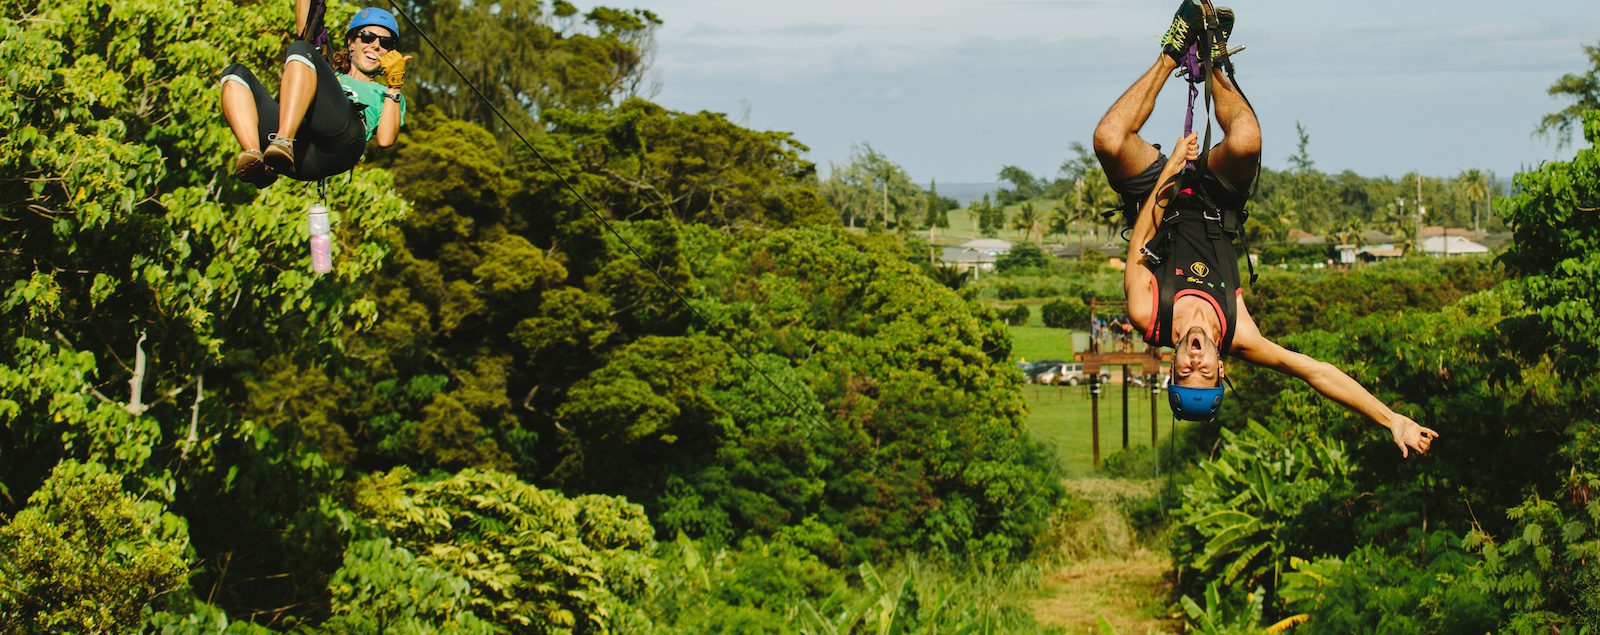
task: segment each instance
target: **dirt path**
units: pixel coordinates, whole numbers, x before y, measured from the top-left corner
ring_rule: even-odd
[[[1155,497],[1159,483],[1153,480],[1091,478],[1066,480],[1062,484],[1072,497],[1090,504],[1092,510],[1060,528],[1060,554],[1065,564],[1046,575],[1038,598],[1030,605],[1037,621],[1072,634],[1092,633],[1102,635],[1101,619],[1118,635],[1178,632],[1181,624],[1168,616],[1170,589],[1166,576],[1171,569],[1171,557],[1162,550],[1149,550],[1140,544],[1124,510]]]
[[[1095,559],[1067,565],[1047,575],[1042,590],[1043,597],[1032,604],[1033,613],[1041,623],[1062,628],[1069,634],[1100,633],[1099,620],[1103,617],[1116,633],[1123,635],[1142,635],[1148,633],[1176,633],[1179,625],[1165,616],[1169,586],[1164,576],[1171,569],[1168,555],[1141,550],[1129,554],[1125,560]]]

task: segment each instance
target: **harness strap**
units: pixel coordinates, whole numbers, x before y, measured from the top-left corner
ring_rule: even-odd
[[[305,30],[299,34],[299,39],[309,42],[318,50],[322,50],[328,45],[330,38],[324,24],[326,13],[326,0],[311,0],[306,22]]]
[[[1261,157],[1257,154],[1255,173],[1248,193],[1242,193],[1224,177],[1214,175],[1213,179],[1226,191],[1245,202],[1238,209],[1216,204],[1203,186],[1203,176],[1209,172],[1209,155],[1212,149],[1212,139],[1215,97],[1212,76],[1216,61],[1212,58],[1216,33],[1221,29],[1209,2],[1203,2],[1206,8],[1203,13],[1204,27],[1196,41],[1186,52],[1182,71],[1188,75],[1190,97],[1184,128],[1185,136],[1193,131],[1193,119],[1198,90],[1196,84],[1205,83],[1204,106],[1207,112],[1206,131],[1199,157],[1175,177],[1177,187],[1199,202],[1201,210],[1210,218],[1215,214],[1223,232],[1230,237],[1239,236],[1243,243],[1249,274],[1249,282],[1253,286],[1258,278],[1249,255],[1249,240],[1243,229],[1249,213],[1242,208],[1255,194],[1259,186]],[[1236,80],[1233,66],[1229,64],[1224,66],[1228,79],[1249,109],[1255,111]]]

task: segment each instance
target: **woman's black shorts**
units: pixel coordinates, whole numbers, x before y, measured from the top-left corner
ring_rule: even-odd
[[[310,61],[317,75],[316,91],[297,133],[294,144],[295,172],[284,176],[303,181],[315,181],[349,171],[357,164],[366,146],[365,127],[359,107],[347,97],[334,72],[319,52],[306,41],[294,41],[286,48],[285,63],[298,63],[298,58]],[[253,95],[257,111],[260,142],[265,149],[270,135],[277,132],[279,117],[279,105],[255,76],[241,64],[233,63],[223,70],[222,81],[239,81],[249,88]]]

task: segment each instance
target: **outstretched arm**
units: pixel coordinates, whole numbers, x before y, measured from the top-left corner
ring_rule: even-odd
[[[1191,133],[1178,139],[1174,147],[1174,153],[1169,158],[1157,180],[1155,188],[1142,205],[1129,237],[1129,250],[1124,271],[1124,285],[1129,317],[1135,327],[1141,331],[1147,330],[1151,319],[1150,308],[1153,304],[1150,287],[1150,279],[1153,274],[1145,267],[1140,265],[1142,257],[1141,250],[1153,237],[1160,224],[1162,214],[1173,193],[1170,181],[1188,162],[1198,159],[1198,143],[1196,134]]]
[[[1426,454],[1432,441],[1440,435],[1434,430],[1421,426],[1408,417],[1396,413],[1336,366],[1284,348],[1260,335],[1241,298],[1238,304],[1239,314],[1233,352],[1248,362],[1294,376],[1304,381],[1326,397],[1366,417],[1388,429],[1404,457],[1408,457],[1411,450]]]

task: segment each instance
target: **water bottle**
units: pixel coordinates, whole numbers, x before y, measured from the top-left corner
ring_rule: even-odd
[[[331,254],[331,240],[328,210],[322,203],[316,203],[310,208],[308,216],[310,235],[310,247],[313,272],[319,275],[329,273],[332,269]]]

